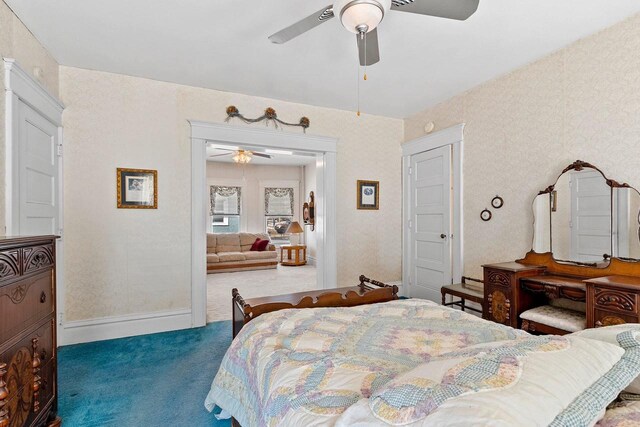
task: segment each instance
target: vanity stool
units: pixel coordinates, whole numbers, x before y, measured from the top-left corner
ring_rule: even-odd
[[[549,305],[544,305],[524,311],[520,316],[522,320],[522,329],[528,332],[535,332],[545,334],[560,335],[564,335],[586,329],[587,324],[586,313],[582,312],[560,307]]]

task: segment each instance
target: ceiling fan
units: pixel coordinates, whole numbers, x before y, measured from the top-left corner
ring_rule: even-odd
[[[379,62],[379,54],[377,28],[387,12],[391,10],[445,18],[459,20],[465,20],[473,14],[478,8],[479,0],[336,0],[334,4],[328,6],[269,37],[270,41],[277,44],[282,44],[296,37],[337,16],[345,28],[349,31],[356,34],[360,64],[365,67]]]
[[[271,159],[271,156],[267,154],[259,153],[248,150],[239,149],[235,150],[221,148],[217,148],[217,150],[225,151],[229,151],[229,153],[208,156],[210,158],[226,156],[231,156],[235,163],[243,164],[247,164],[251,161],[253,156],[256,156]]]

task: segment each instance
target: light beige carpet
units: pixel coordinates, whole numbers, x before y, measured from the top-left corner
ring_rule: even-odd
[[[210,274],[207,277],[207,323],[222,320],[228,320],[232,318],[231,290],[236,287],[244,298],[251,298],[292,293],[318,289],[315,267],[310,265],[295,267],[284,267],[279,265],[277,269]]]

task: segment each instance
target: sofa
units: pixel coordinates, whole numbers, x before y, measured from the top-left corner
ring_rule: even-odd
[[[269,240],[269,236],[265,233],[235,233],[213,234],[207,233],[207,273],[211,273],[271,269],[277,268],[278,262],[278,257],[276,249],[273,244],[269,244],[265,251],[251,251],[250,249],[257,238],[265,240]]]

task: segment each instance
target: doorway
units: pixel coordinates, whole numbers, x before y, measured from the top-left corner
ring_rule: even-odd
[[[228,298],[233,289],[238,289],[244,299],[318,290],[317,269],[318,253],[315,240],[315,230],[311,223],[303,221],[303,203],[309,203],[310,195],[317,193],[316,154],[286,150],[276,150],[250,146],[233,146],[207,143],[207,176],[209,212],[207,235],[207,323],[231,319],[232,313]],[[260,247],[261,240],[266,246]]]
[[[219,147],[232,149],[250,147],[257,151],[272,150],[285,150],[311,156],[315,159],[316,182],[315,203],[315,228],[314,233],[316,249],[316,283],[319,288],[337,288],[336,227],[336,151],[337,139],[290,133],[269,129],[257,129],[253,127],[239,127],[228,125],[191,121],[192,159],[192,306],[193,326],[202,326],[206,324],[207,297],[207,267],[206,256],[208,223],[211,211],[208,201],[210,196],[210,189],[207,183],[206,163],[207,157],[207,144],[214,144]],[[231,306],[231,295],[220,295]]]
[[[462,227],[462,179],[463,125],[458,125],[409,142],[403,145],[403,285],[407,291],[407,296],[441,302],[441,286],[461,281],[463,240]]]
[[[63,199],[62,120],[63,104],[51,94],[13,59],[4,58],[5,80],[5,154],[6,182],[5,207],[6,217],[4,235],[58,235],[56,242],[56,273],[58,328],[60,333],[64,311],[64,270]]]

